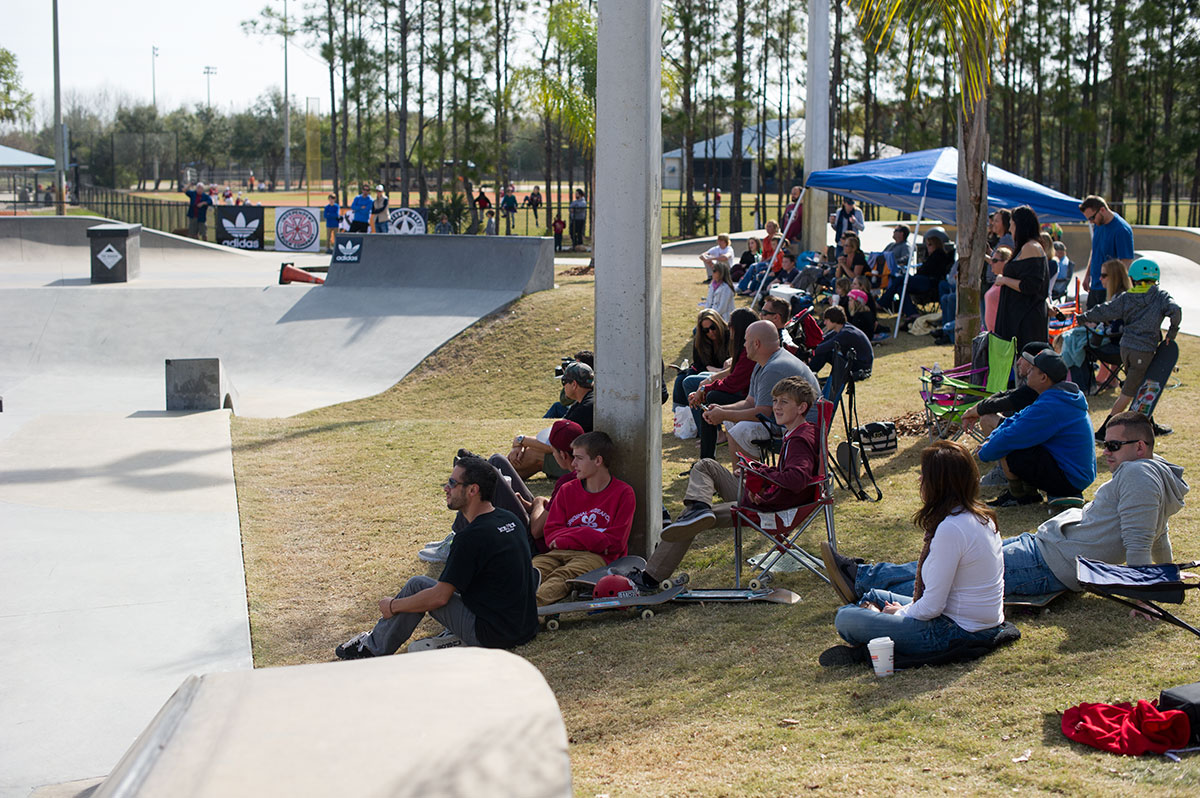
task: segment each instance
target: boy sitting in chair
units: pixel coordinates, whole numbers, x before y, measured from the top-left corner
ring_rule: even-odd
[[[778,468],[757,465],[754,470],[763,477],[760,488],[747,487],[745,501],[751,508],[771,511],[805,504],[809,486],[823,453],[817,451],[817,428],[804,420],[805,416],[817,399],[816,389],[801,376],[792,376],[779,381],[772,390],[772,406],[776,422],[785,428]],[[655,590],[662,581],[670,578],[697,534],[715,526],[728,527],[732,525],[731,508],[738,495],[739,475],[731,472],[713,459],[705,458],[696,463],[691,470],[684,498],[684,511],[675,522],[664,528],[661,542],[642,571],[630,576],[639,589]],[[720,497],[721,504],[711,504],[714,493]]]

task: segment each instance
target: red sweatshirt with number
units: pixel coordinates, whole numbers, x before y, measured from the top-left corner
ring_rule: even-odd
[[[613,477],[603,491],[589,494],[581,481],[575,480],[561,486],[551,501],[544,532],[545,541],[560,550],[586,551],[601,555],[607,563],[627,555],[627,544],[636,505],[636,499],[632,487]]]

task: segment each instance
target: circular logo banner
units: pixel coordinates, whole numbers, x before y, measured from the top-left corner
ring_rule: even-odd
[[[390,219],[389,232],[393,234],[408,235],[420,235],[426,233],[426,223],[422,215],[416,210],[408,208],[398,208],[390,212]]]
[[[289,251],[315,251],[319,248],[320,234],[319,219],[316,209],[298,207],[296,208],[281,208],[277,210],[275,244],[276,250]]]

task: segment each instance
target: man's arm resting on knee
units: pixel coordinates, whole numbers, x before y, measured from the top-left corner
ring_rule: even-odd
[[[455,591],[455,587],[451,583],[438,581],[435,585],[403,598],[387,598],[379,600],[379,606],[382,617],[386,619],[405,612],[416,613],[437,609],[446,605]]]

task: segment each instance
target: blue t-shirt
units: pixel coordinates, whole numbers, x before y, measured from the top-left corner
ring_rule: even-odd
[[[373,212],[374,202],[370,196],[366,196],[359,194],[354,199],[351,204],[351,209],[353,213],[353,221],[358,222],[368,222]]]
[[[1135,258],[1133,236],[1131,226],[1119,215],[1114,213],[1111,221],[1103,225],[1093,225],[1089,271],[1091,279],[1090,289],[1103,289],[1104,285],[1100,277],[1102,264],[1111,259],[1131,259]]]
[[[339,223],[340,206],[336,203],[330,203],[325,206],[323,212],[325,222],[328,228],[338,227]]]

